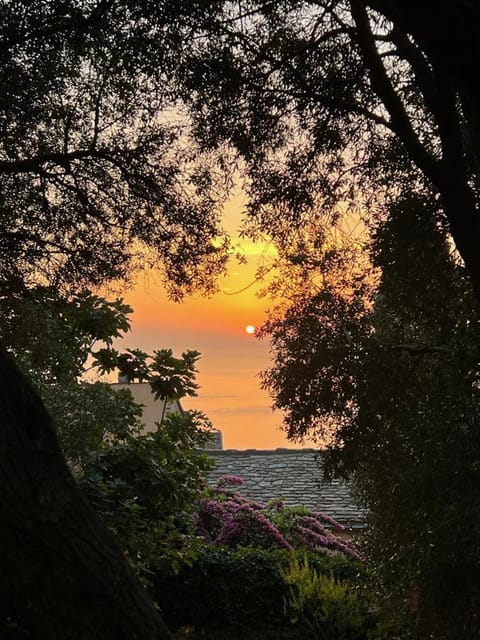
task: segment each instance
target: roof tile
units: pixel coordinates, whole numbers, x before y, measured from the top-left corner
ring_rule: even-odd
[[[250,450],[208,450],[208,456],[214,459],[215,464],[210,474],[209,483],[213,487],[221,477],[227,475],[235,475],[243,478],[245,484],[235,489],[243,496],[261,502],[266,502],[273,498],[283,498],[288,506],[302,505],[316,511],[324,511],[344,525],[364,524],[365,512],[354,502],[349,487],[338,479],[328,483],[323,478],[323,454],[321,450],[307,449]]]

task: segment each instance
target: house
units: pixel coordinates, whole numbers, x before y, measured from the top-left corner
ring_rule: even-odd
[[[209,477],[209,484],[214,487],[220,478],[227,475],[239,476],[244,480],[244,484],[235,489],[245,497],[264,503],[274,498],[282,498],[287,506],[302,505],[311,510],[324,512],[349,530],[360,531],[365,528],[365,512],[357,505],[347,484],[337,479],[327,483],[323,477],[323,464],[324,454],[321,450],[311,449],[285,449],[270,450],[213,450],[208,453],[215,463]]]
[[[344,483],[338,480],[327,482],[323,479],[323,451],[314,449],[234,450],[223,450],[222,432],[215,430],[210,441],[204,448],[215,463],[210,473],[209,484],[214,487],[220,478],[227,475],[241,476],[245,483],[237,491],[245,497],[264,503],[274,498],[282,498],[287,506],[302,505],[314,511],[322,511],[336,520],[347,529],[360,531],[365,528],[365,513],[354,501],[350,488]],[[111,385],[116,389],[129,389],[135,401],[143,406],[143,419],[146,432],[154,432],[164,416],[184,411],[178,400],[155,399],[148,382],[119,382]]]
[[[157,429],[157,423],[161,423],[162,419],[174,413],[183,413],[184,411],[180,402],[181,401],[162,398],[156,399],[148,382],[129,382],[121,381],[110,384],[115,390],[128,389],[132,395],[135,402],[143,406],[142,419],[145,425],[145,432],[155,432]],[[204,449],[223,449],[222,435],[220,431],[214,430],[211,438]]]

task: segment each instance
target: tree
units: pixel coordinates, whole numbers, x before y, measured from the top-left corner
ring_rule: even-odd
[[[184,126],[168,117],[177,101],[172,75],[192,34],[209,18],[209,3],[194,2],[181,8],[176,3],[95,1],[37,2],[18,0],[0,6],[0,74],[3,88],[0,107],[0,294],[7,317],[20,297],[27,301],[37,286],[52,287],[68,299],[78,289],[126,277],[134,264],[147,262],[163,264],[165,279],[172,283],[172,295],[200,285],[211,286],[212,276],[222,270],[226,260],[225,241],[218,224],[222,188],[206,157],[200,161],[197,147],[188,143]],[[63,460],[50,419],[41,401],[9,357],[3,351],[0,357],[0,444],[2,536],[0,601],[27,607],[26,627],[35,637],[64,638],[167,638],[169,633],[109,534],[83,500]]]
[[[210,437],[210,423],[201,412],[190,411],[167,416],[155,432],[147,434],[127,434],[123,441],[118,441],[90,453],[76,474],[83,494],[113,534],[116,541],[138,573],[147,581],[153,565],[168,564],[176,572],[182,564],[192,562],[199,539],[194,534],[192,516],[212,462],[206,456],[199,453]]]
[[[276,405],[286,411],[285,422],[290,438],[315,433],[321,438],[331,437],[329,471],[353,481],[358,496],[369,512],[369,529],[366,540],[369,559],[376,571],[386,610],[402,628],[402,637],[433,635],[446,638],[476,637],[479,594],[472,586],[477,583],[479,567],[477,522],[479,517],[477,460],[479,453],[478,422],[478,324],[471,321],[475,304],[464,268],[460,266],[448,243],[445,229],[436,225],[437,203],[415,196],[403,197],[374,233],[371,251],[373,265],[380,270],[379,281],[369,296],[338,284],[336,292],[331,287],[290,306],[284,318],[269,321],[265,329],[273,339],[274,365],[264,374],[263,382],[274,394]]]
[[[378,571],[386,602],[395,620],[402,622],[415,638],[432,634],[439,638],[475,638],[479,628],[477,614],[480,595],[476,587],[480,567],[478,529],[475,524],[479,517],[477,460],[479,455],[478,322],[473,322],[475,303],[463,265],[459,265],[448,243],[444,229],[436,224],[437,204],[414,197],[402,199],[373,239],[372,258],[382,274],[370,317],[372,332],[364,339],[362,360],[357,370],[356,403],[358,412],[354,420],[338,432],[338,465],[354,480],[360,497],[369,509],[368,549]]]
[[[176,100],[170,77],[182,53],[181,41],[191,35],[198,21],[208,20],[207,4],[193,3],[182,10],[173,3],[142,3],[141,7],[129,2],[27,2],[20,0],[2,5],[0,74],[5,91],[1,102],[0,161],[2,262],[0,268],[2,287],[7,293],[44,282],[58,286],[93,284],[127,276],[135,259],[164,266],[165,279],[174,284],[187,287],[202,283],[208,286],[208,274],[222,269],[225,258],[222,242],[212,242],[219,233],[218,183],[206,158],[201,159],[195,146],[186,139],[187,130],[170,116]],[[140,250],[142,244],[150,253]]]
[[[122,353],[113,347],[113,342],[130,329],[129,315],[133,310],[120,299],[110,301],[86,291],[64,298],[56,291],[39,287],[25,299],[3,301],[7,312],[1,332],[4,344],[22,365],[23,370],[44,400],[53,419],[63,454],[85,497],[106,524],[129,561],[143,577],[152,561],[163,555],[177,564],[192,553],[193,536],[189,536],[188,514],[200,492],[209,466],[205,458],[198,453],[210,436],[210,421],[198,411],[185,411],[165,417],[166,401],[196,395],[196,362],[201,354],[189,350],[176,359],[170,349],[157,350],[152,356],[137,349],[129,349]],[[129,389],[116,389],[104,382],[81,378],[115,371],[132,382],[136,379],[149,382],[155,398],[161,397],[164,402],[155,433],[142,434],[142,407],[136,403]]]
[[[81,292],[66,299],[51,288],[38,287],[26,298],[3,300],[6,321],[2,327],[2,342],[21,362],[26,374],[46,402],[52,415],[62,450],[83,495],[107,527],[137,573],[145,579],[150,563],[162,556],[176,566],[192,557],[195,538],[191,534],[190,513],[199,494],[209,465],[207,459],[196,452],[209,437],[210,422],[199,412],[189,412],[160,418],[156,434],[140,435],[142,409],[127,390],[115,390],[107,383],[82,381],[81,375],[93,369],[108,372],[116,368],[124,375],[130,373],[131,382],[136,377],[148,380],[154,392],[165,400],[196,394],[195,364],[200,354],[191,350],[176,359],[169,349],[157,350],[152,357],[138,349],[120,353],[113,347],[113,341],[129,329],[128,315],[133,310],[121,300],[108,301],[89,292]],[[27,605],[1,600],[0,619],[14,621],[26,632],[38,632],[38,621]],[[82,627],[79,633],[87,634]]]
[[[477,41],[478,6],[457,1],[446,4],[437,12],[428,0],[418,3],[383,0],[360,0],[319,2],[242,2],[237,10],[228,2],[211,31],[211,38],[197,41],[184,65],[185,97],[191,105],[197,133],[208,148],[230,145],[241,155],[248,178],[249,210],[255,229],[272,234],[280,246],[322,208],[334,221],[337,203],[354,200],[358,204],[388,204],[406,184],[439,196],[457,248],[464,261],[477,296],[480,300],[480,224],[478,193],[478,90],[473,72],[480,57]]]
[[[359,462],[351,463],[375,513],[377,530],[390,537],[392,488],[404,497],[421,485],[425,500],[398,503],[411,517],[400,526],[397,518],[394,537],[402,550],[392,567],[400,571],[404,588],[413,557],[419,562],[420,588],[411,597],[420,596],[419,624],[431,615],[434,629],[455,638],[478,632],[474,617],[477,593],[461,602],[454,597],[463,590],[444,589],[459,608],[446,608],[452,615],[448,625],[442,617],[442,603],[432,595],[429,569],[442,567],[441,553],[429,551],[427,534],[415,548],[412,536],[415,504],[445,532],[448,508],[464,542],[462,555],[434,536],[452,572],[466,566],[470,552],[472,572],[476,571],[475,544],[465,544],[470,526],[458,520],[458,505],[466,505],[461,490],[473,482],[470,455],[476,453],[476,386],[475,343],[478,310],[471,303],[467,280],[453,287],[452,264],[445,256],[448,241],[443,235],[433,243],[437,257],[430,251],[434,228],[447,228],[464,263],[478,304],[480,297],[480,230],[478,179],[478,90],[474,68],[478,62],[478,3],[445,2],[438,12],[430,1],[360,0],[321,2],[251,2],[227,7],[209,37],[195,44],[183,70],[196,131],[205,146],[228,156],[232,149],[240,158],[249,197],[247,226],[252,234],[271,234],[280,254],[279,263],[294,272],[324,267],[327,232],[345,209],[360,211],[370,225],[390,215],[399,204],[409,206],[407,194],[417,193],[418,237],[408,235],[412,251],[403,254],[411,267],[408,293],[428,300],[426,309],[414,304],[403,312],[389,295],[390,313],[383,308],[385,337],[393,340],[394,317],[412,342],[397,342],[384,351],[370,340],[373,327],[364,290],[356,293],[353,279],[343,297],[332,283],[316,288],[307,277],[305,296],[300,290],[278,325],[273,318],[266,330],[276,341],[275,368],[266,374],[279,406],[287,409],[287,427],[293,436],[340,425],[339,442]],[[436,513],[427,473],[431,472],[445,501]],[[413,276],[443,262],[445,267],[426,285]],[[397,464],[404,475],[410,461],[415,471],[404,479],[392,473],[392,483],[385,479],[385,469]],[[455,353],[435,380],[426,363],[446,357]],[[391,393],[392,407],[370,414],[383,396],[382,383]],[[412,451],[423,439],[432,444],[432,453],[417,459]],[[346,429],[365,417],[357,439]],[[457,471],[454,479],[438,461],[448,459]],[[378,356],[378,376],[368,378],[364,366],[372,367]],[[474,523],[478,510],[474,500],[466,510]],[[436,319],[453,334],[447,339],[435,325]],[[456,321],[458,309],[467,311]],[[414,387],[404,383],[409,374]],[[418,370],[410,364],[419,359]],[[373,465],[378,451],[379,467]],[[371,498],[378,489],[378,502]]]
[[[44,401],[54,423],[62,449],[70,466],[77,464],[91,451],[96,450],[106,441],[123,440],[127,434],[138,430],[141,408],[134,403],[129,391],[116,391],[110,385],[100,381],[88,382],[81,377],[88,372],[94,374],[94,354],[97,350],[120,356],[112,347],[114,339],[122,337],[130,328],[129,315],[133,310],[120,299],[109,301],[88,291],[81,291],[68,297],[51,288],[39,286],[29,291],[27,297],[5,297],[0,302],[3,323],[0,329],[0,339],[5,349],[13,356]]]
[[[96,522],[94,514],[80,494],[61,455],[56,433],[42,404],[30,385],[6,356],[2,371],[2,449],[4,453],[2,505],[4,516],[2,528],[2,567],[5,579],[0,590],[0,612],[2,624],[16,625],[21,637],[25,633],[51,637],[118,637],[124,634],[140,637],[168,637],[168,632],[124,558],[116,550],[110,533]],[[105,446],[105,437],[111,442],[125,439],[136,428],[141,411],[128,392],[115,393],[107,384],[79,382],[80,378],[97,340],[109,345],[129,327],[127,316],[131,309],[119,300],[110,303],[85,291],[67,299],[51,289],[38,287],[25,298],[3,298],[2,344],[21,361],[28,377],[43,396],[53,414],[62,450],[77,473],[86,459],[90,459],[93,451]],[[122,621],[96,620],[91,607],[99,611],[113,610],[117,606],[128,606],[129,611]],[[88,583],[95,600],[80,595],[75,597],[82,580]],[[60,612],[58,604],[69,593],[70,602]],[[14,487],[17,495],[13,501],[7,489]],[[82,533],[89,526],[90,536]]]
[[[2,545],[0,557],[3,578],[0,593],[1,605],[24,632],[47,638],[166,638],[170,636],[159,615],[149,600],[125,559],[117,549],[109,532],[96,518],[91,508],[81,496],[63,459],[52,423],[42,403],[10,359],[5,355],[1,359],[0,376],[1,448],[2,454],[1,475]]]
[[[476,141],[474,83],[442,58],[427,34],[410,36],[411,2],[401,13],[403,28],[393,29],[380,13],[368,10],[362,2],[332,3],[265,2],[235,5],[199,1],[182,4],[163,2],[36,2],[16,1],[2,5],[0,71],[2,82],[0,145],[0,282],[3,294],[24,294],[39,283],[65,288],[124,276],[133,260],[138,259],[138,242],[146,244],[163,263],[166,278],[187,288],[206,282],[225,265],[225,243],[211,241],[218,228],[218,181],[205,153],[200,164],[197,147],[188,147],[184,128],[167,120],[180,95],[194,107],[194,124],[204,152],[225,142],[235,145],[249,168],[252,213],[258,211],[256,231],[271,230],[287,263],[303,261],[302,230],[319,228],[318,203],[334,218],[336,204],[362,192],[369,201],[379,191],[382,203],[408,183],[439,193],[455,240],[479,297]],[[458,37],[462,14],[470,18],[473,11],[458,0],[449,15]],[[10,428],[27,424],[14,416],[4,426],[4,441],[20,447]],[[28,475],[17,485],[26,491],[36,484]],[[21,388],[20,377],[5,360],[5,368]],[[392,21],[397,3],[382,3]],[[3,398],[0,406],[10,416],[10,399]],[[466,48],[461,44],[454,60],[464,60]],[[297,232],[300,238],[291,252],[291,238]],[[13,501],[6,489],[1,503]],[[223,166],[235,165],[225,153]],[[46,422],[38,407],[38,425]],[[24,472],[40,471],[40,463]],[[65,482],[61,472],[51,479]],[[472,34],[473,19],[464,32]],[[27,437],[22,446],[34,445]]]

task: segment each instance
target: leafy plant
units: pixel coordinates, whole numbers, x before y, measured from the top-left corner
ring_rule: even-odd
[[[318,572],[316,568],[310,566],[307,556],[302,559],[292,558],[287,570],[281,570],[282,577],[289,588],[288,605],[296,614],[295,621],[301,620],[308,625],[315,640],[346,640],[360,637],[364,632],[367,612],[357,593],[331,575],[327,575]]]
[[[191,524],[193,511],[211,464],[210,459],[193,450],[203,446],[209,436],[205,417],[197,411],[168,415],[156,432],[145,435],[127,435],[124,442],[118,442],[91,453],[90,458],[81,471],[79,483],[84,495],[113,533],[118,543],[134,566],[145,575],[150,564],[160,556],[168,559],[174,569],[178,571],[179,563],[191,561],[194,554],[195,540]]]
[[[349,584],[352,591],[365,585],[366,577],[365,566],[345,556],[291,551],[281,548],[270,549],[240,548],[235,549],[206,544],[197,549],[197,556],[190,565],[182,565],[179,573],[165,572],[163,565],[153,566],[150,587],[154,598],[161,602],[165,617],[172,629],[187,626],[194,629],[193,638],[199,640],[306,640],[310,629],[289,605],[290,586],[283,580],[282,571],[287,571],[293,558],[302,559],[306,553],[310,566],[315,568],[319,574],[333,575],[337,579]],[[368,611],[368,601],[363,607]],[[371,625],[366,616],[365,623]]]

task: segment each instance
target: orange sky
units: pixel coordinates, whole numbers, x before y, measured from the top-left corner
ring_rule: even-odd
[[[259,326],[264,319],[269,300],[256,298],[257,287],[253,286],[233,295],[254,281],[254,273],[262,254],[269,251],[268,247],[244,243],[244,251],[248,259],[248,265],[233,264],[228,277],[220,282],[220,292],[208,300],[197,295],[180,304],[168,301],[162,288],[153,278],[140,275],[135,290],[125,293],[125,299],[134,309],[131,332],[122,342],[123,348],[137,347],[149,352],[157,348],[170,347],[178,354],[187,349],[194,349],[201,352],[198,381],[201,386],[197,397],[181,401],[186,408],[198,408],[207,414],[216,428],[222,431],[225,448],[268,448],[302,446],[290,443],[279,428],[282,414],[271,410],[271,398],[260,389],[258,372],[268,366],[268,344],[244,332],[247,325]],[[230,232],[238,221],[242,198],[238,195],[226,209],[226,225]]]

